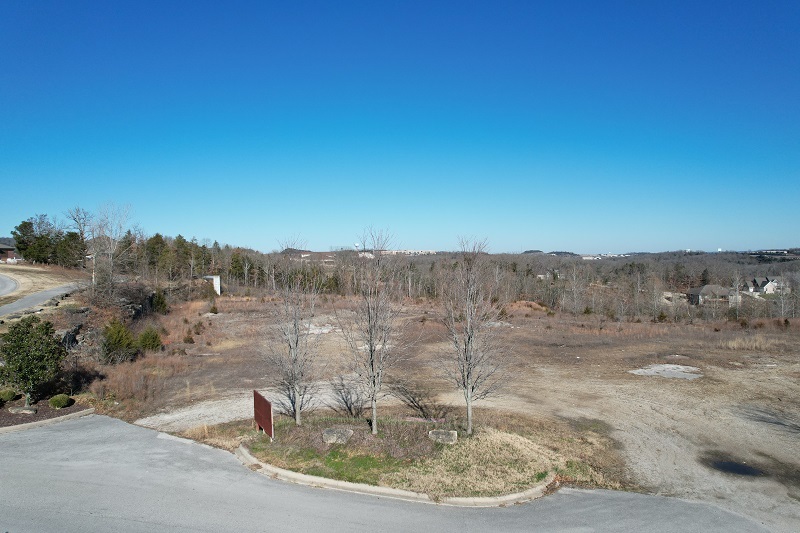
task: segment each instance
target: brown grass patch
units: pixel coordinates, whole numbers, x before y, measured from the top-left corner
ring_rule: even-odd
[[[720,341],[719,347],[726,350],[741,351],[751,351],[768,352],[783,346],[783,343],[779,343],[776,339],[769,338],[762,334],[748,335],[740,335],[733,338]]]
[[[205,424],[191,428],[179,434],[179,436],[202,442],[211,446],[231,451],[237,449],[241,443],[253,439],[256,435],[252,421],[238,421],[222,424],[210,426]]]
[[[158,396],[164,389],[166,379],[185,371],[187,366],[186,360],[179,356],[148,355],[132,362],[124,363],[113,366],[107,366],[103,368],[104,378],[96,381],[91,385],[90,390],[98,400],[113,400],[118,401],[133,400],[139,402],[145,402]]]
[[[473,438],[461,439],[456,445],[443,447],[437,455],[418,464],[383,477],[383,484],[427,494],[434,499],[451,496],[491,496],[523,491],[545,478],[548,473],[566,468],[566,460],[558,454],[523,436],[504,432],[491,428],[482,428]]]

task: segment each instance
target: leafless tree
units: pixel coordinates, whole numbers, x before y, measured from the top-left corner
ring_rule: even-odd
[[[467,412],[467,434],[473,434],[473,402],[488,397],[497,391],[500,384],[499,373],[502,367],[503,349],[497,336],[497,322],[501,307],[493,288],[490,269],[486,252],[487,246],[485,241],[460,240],[461,251],[457,262],[451,271],[443,292],[444,322],[452,348],[444,356],[446,374],[464,396]]]
[[[407,407],[411,409],[424,419],[432,420],[445,417],[449,410],[448,406],[437,401],[436,396],[425,384],[407,379],[400,379],[392,382],[389,386],[392,395],[398,399]]]
[[[283,259],[277,274],[277,293],[282,301],[279,310],[279,321],[269,339],[267,357],[273,371],[275,385],[280,395],[279,407],[294,418],[296,425],[301,426],[301,413],[313,407],[314,399],[317,391],[314,382],[314,374],[316,367],[317,351],[311,330],[315,307],[320,290],[319,281],[300,263],[294,263],[288,253]],[[287,243],[284,248],[295,248]]]
[[[119,246],[128,229],[130,208],[126,206],[118,206],[110,204],[102,207],[96,217],[92,219],[88,229],[90,237],[88,244],[90,253],[93,257],[93,290],[100,288],[106,292],[113,290],[114,262],[118,256],[127,252],[127,250],[120,250]]]
[[[735,270],[732,275],[731,280],[732,288],[732,292],[731,297],[734,299],[736,320],[738,321],[740,317],[741,300],[742,298],[740,291],[741,291],[743,280],[742,276],[739,270]]]
[[[78,206],[75,206],[67,211],[65,215],[70,222],[70,226],[78,235],[83,246],[86,246],[87,239],[89,235],[89,231],[91,227],[93,219],[92,213]],[[85,252],[81,258],[81,265],[85,266],[86,261]]]
[[[332,398],[333,402],[329,407],[343,414],[352,418],[358,418],[362,416],[365,409],[366,402],[366,398],[362,388],[360,380],[339,376],[330,382]]]
[[[391,297],[397,279],[393,262],[389,256],[383,256],[380,252],[389,248],[390,236],[384,231],[368,229],[362,238],[363,247],[355,263],[355,290],[357,302],[354,312],[348,317],[339,316],[341,329],[352,356],[354,373],[363,387],[371,408],[371,426],[372,434],[377,434],[377,404],[380,397],[386,370],[397,361],[400,351],[398,343],[398,329],[397,320],[399,309]]]

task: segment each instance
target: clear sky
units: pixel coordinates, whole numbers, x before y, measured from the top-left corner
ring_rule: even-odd
[[[0,236],[36,212],[59,216],[76,204],[93,211],[105,203],[130,204],[134,220],[145,232],[203,238],[270,251],[282,240],[296,235],[315,251],[353,244],[366,226],[389,229],[398,248],[455,249],[458,236],[487,238],[494,253],[532,249],[592,252],[741,249],[800,246],[800,1],[550,1],[293,1],[267,2],[7,0],[0,2]]]

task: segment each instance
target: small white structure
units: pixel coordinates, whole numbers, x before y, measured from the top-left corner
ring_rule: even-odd
[[[221,287],[220,276],[216,275],[214,276],[204,276],[203,279],[212,281],[213,286],[214,290],[217,295],[221,295]]]

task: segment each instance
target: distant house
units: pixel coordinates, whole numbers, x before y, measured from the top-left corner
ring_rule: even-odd
[[[9,259],[14,260],[19,259],[19,256],[17,255],[13,246],[6,245],[4,244],[0,244],[0,259],[4,262],[8,261]]]
[[[715,301],[720,302],[722,301],[727,302],[731,299],[731,290],[719,285],[704,285],[703,287],[693,288],[688,291],[687,296],[690,304],[695,305],[701,305]]]
[[[787,293],[791,290],[784,281],[782,277],[777,276],[773,277],[756,277],[745,282],[744,290],[746,292],[758,294],[772,294],[784,292]]]

